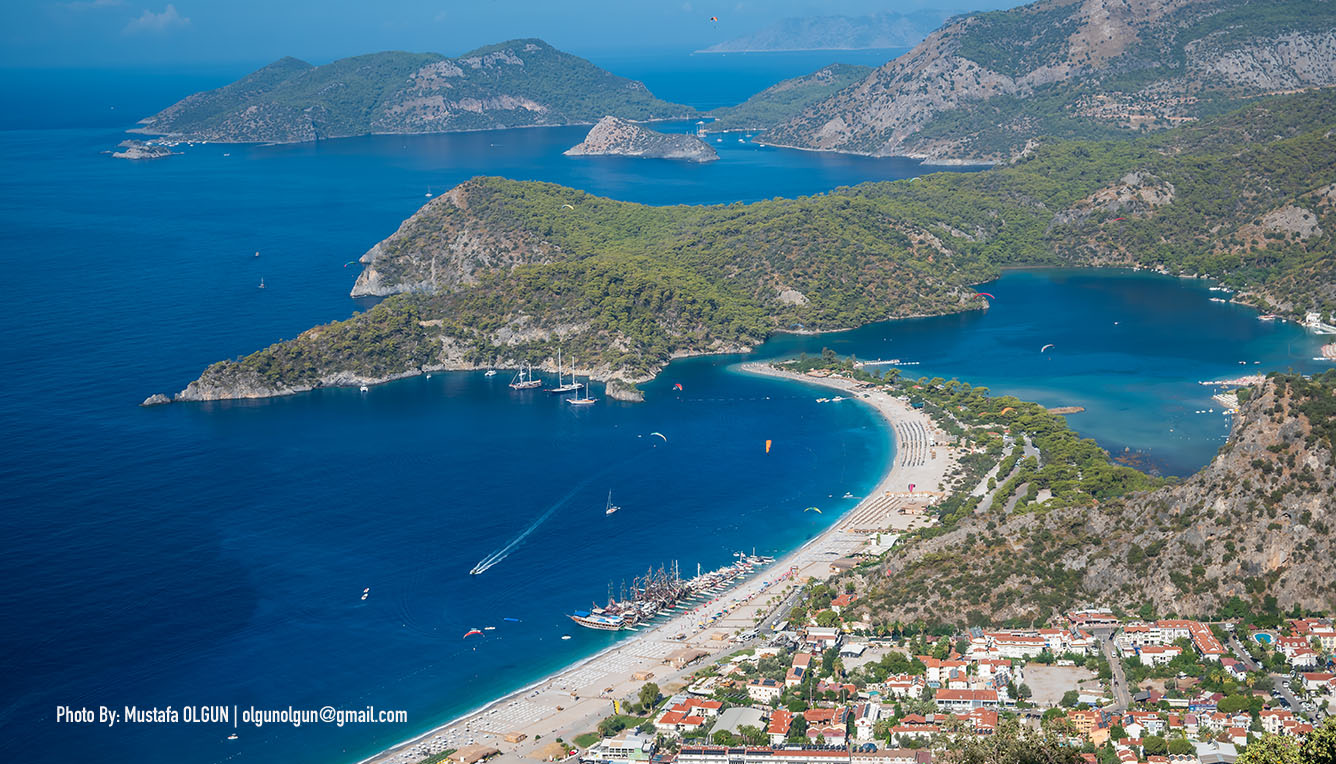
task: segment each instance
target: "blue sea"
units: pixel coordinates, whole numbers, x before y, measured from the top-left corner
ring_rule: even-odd
[[[779,554],[811,537],[874,485],[895,447],[873,414],[857,404],[818,404],[805,385],[736,374],[739,355],[682,360],[647,386],[643,405],[608,401],[579,412],[544,394],[513,394],[506,374],[444,373],[358,391],[329,390],[269,401],[137,408],[149,393],[178,391],[213,360],[243,354],[366,306],[347,297],[360,255],[437,192],[479,173],[558,182],[612,197],[654,204],[731,202],[814,193],[863,181],[912,177],[922,170],[913,162],[769,149],[724,138],[719,162],[702,166],[632,159],[563,157],[585,130],[560,128],[414,137],[378,136],[299,146],[196,146],[163,161],[131,164],[106,157],[133,121],[192,91],[228,82],[243,72],[0,72],[0,97],[12,106],[0,128],[0,243],[10,307],[0,318],[7,373],[0,393],[2,532],[0,650],[6,655],[0,751],[33,762],[352,762],[609,645],[615,637],[576,628],[562,616],[654,565],[718,567],[740,550]],[[1124,272],[1016,271],[985,287],[996,296],[988,312],[879,324],[828,336],[777,336],[750,357],[783,357],[828,347],[864,358],[918,361],[906,373],[959,378],[1048,404],[1086,406],[1070,423],[1111,450],[1136,452],[1154,470],[1183,475],[1209,461],[1227,431],[1200,380],[1278,369],[1314,370],[1318,341],[1290,324],[1261,324],[1247,308],[1212,303],[1204,282]],[[245,728],[198,725],[58,725],[56,707],[201,705],[405,708],[408,724]],[[710,108],[829,62],[807,54],[598,61],[668,97]],[[477,561],[508,547],[505,557],[481,576],[467,575]],[[840,54],[837,59],[865,62],[876,54]],[[621,512],[603,513],[609,491]],[[465,642],[466,630],[498,627]]]

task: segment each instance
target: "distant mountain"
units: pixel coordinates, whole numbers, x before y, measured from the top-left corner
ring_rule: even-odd
[[[810,74],[782,81],[753,96],[743,103],[736,106],[718,108],[708,114],[716,119],[707,125],[707,130],[716,131],[739,129],[764,130],[786,122],[802,113],[809,107],[862,80],[873,71],[872,67],[846,64],[832,64]]]
[[[843,50],[911,47],[919,42],[942,22],[945,15],[934,11],[921,11],[910,14],[886,13],[858,17],[832,16],[785,18],[754,33],[722,42],[699,51],[708,53],[813,50]]]
[[[1220,112],[1258,95],[1336,85],[1336,3],[1320,0],[1043,0],[1016,8],[955,17],[906,54],[877,69],[860,84],[836,94],[761,137],[771,144],[879,155],[904,155],[931,159],[1006,161],[1018,155],[1033,138],[1104,138],[1191,121]]]
[[[608,114],[635,120],[691,117],[696,110],[656,99],[642,83],[614,75],[581,58],[559,51],[538,39],[523,39],[481,48],[454,59],[431,53],[383,52],[348,58],[317,67],[293,58],[284,58],[222,88],[192,95],[143,121],[140,131],[194,140],[229,142],[296,142],[378,133],[429,133],[544,125],[589,124]]]

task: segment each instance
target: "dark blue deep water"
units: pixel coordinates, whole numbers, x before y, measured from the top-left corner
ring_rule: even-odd
[[[159,162],[135,164],[105,157],[127,124],[107,107],[136,116],[233,75],[7,73],[1,95],[32,110],[0,135],[0,239],[9,307],[0,317],[5,376],[0,392],[0,535],[0,653],[5,656],[0,752],[38,762],[323,762],[354,761],[606,645],[611,637],[570,627],[561,614],[603,596],[609,583],[656,564],[721,566],[738,548],[778,554],[800,544],[852,502],[832,498],[869,489],[894,449],[872,414],[855,405],[819,405],[802,385],[735,375],[736,356],[673,363],[638,406],[608,402],[577,412],[544,395],[512,395],[505,375],[443,374],[358,391],[335,389],[274,401],[136,408],[148,393],[179,390],[205,366],[351,313],[352,261],[436,192],[479,173],[548,180],[615,197],[656,204],[724,202],[820,192],[849,183],[914,176],[915,163],[765,149],[726,140],[711,166],[560,156],[583,135],[579,127],[420,137],[374,137],[292,147],[201,146]],[[1087,406],[1071,423],[1113,450],[1138,450],[1158,469],[1182,474],[1209,460],[1226,429],[1197,380],[1268,369],[1309,368],[1318,343],[1293,326],[1261,324],[1249,310],[1209,302],[1205,285],[1137,273],[1013,272],[987,288],[998,297],[988,313],[882,324],[826,337],[778,337],[755,354],[763,358],[831,347],[861,356],[921,361],[909,371],[963,378],[1047,403]],[[408,725],[243,729],[234,743],[216,726],[70,726],[55,724],[55,707],[206,704],[407,708]],[[818,64],[779,56],[769,63],[722,58],[630,70],[666,96],[713,106]],[[507,557],[482,576],[466,575],[474,563],[533,528]],[[66,85],[70,100],[35,99],[37,76]],[[729,67],[746,69],[746,90],[727,91]],[[602,514],[608,490],[624,509],[612,518]],[[498,625],[485,639],[461,640],[465,630]]]

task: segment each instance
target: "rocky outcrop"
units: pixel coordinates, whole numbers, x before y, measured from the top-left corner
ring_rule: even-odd
[[[168,147],[134,140],[126,140],[119,144],[120,151],[112,152],[111,156],[115,158],[133,160],[157,159],[169,156],[173,153]]]
[[[168,404],[172,402],[171,398],[164,394],[159,393],[151,395],[140,404],[141,407],[149,407]]]
[[[607,397],[616,400],[631,402],[640,402],[644,400],[644,393],[634,384],[625,382],[619,379],[612,379],[608,381],[605,389]]]
[[[611,116],[604,116],[590,131],[582,142],[563,153],[568,156],[624,156],[644,158],[670,159],[694,162],[708,162],[717,160],[718,156],[714,149],[695,136],[682,134],[666,134],[651,130],[626,120]]]

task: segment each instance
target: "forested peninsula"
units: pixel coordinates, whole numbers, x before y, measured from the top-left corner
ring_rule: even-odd
[[[370,383],[437,369],[466,369],[483,365],[552,364],[559,346],[614,394],[629,394],[676,356],[745,350],[778,330],[836,330],[885,319],[985,309],[972,285],[993,279],[1005,265],[1140,266],[1171,273],[1210,275],[1239,291],[1235,299],[1289,316],[1336,309],[1336,91],[1320,90],[1265,100],[1238,111],[1131,141],[1058,141],[1037,146],[1011,164],[972,174],[941,173],[907,181],[865,184],[815,196],[730,205],[657,207],[614,201],[552,184],[485,178],[471,180],[432,201],[364,255],[354,294],[388,296],[372,309],[245,356],[212,365],[177,398],[199,400],[280,395],[331,385]]]

